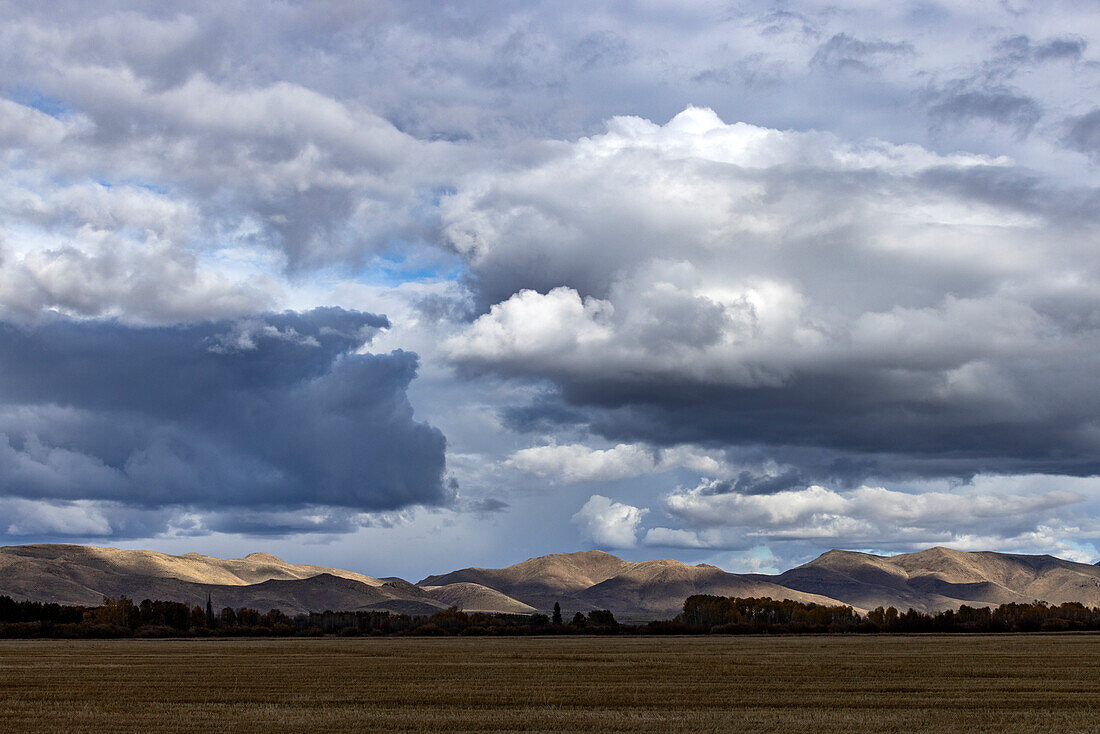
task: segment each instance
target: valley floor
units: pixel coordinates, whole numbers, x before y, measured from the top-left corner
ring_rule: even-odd
[[[745,637],[389,638],[242,640],[0,640],[0,720],[5,731],[277,731],[713,732],[750,728],[755,732],[819,732],[1096,731],[1100,706],[1100,636],[1091,634],[1021,635]]]

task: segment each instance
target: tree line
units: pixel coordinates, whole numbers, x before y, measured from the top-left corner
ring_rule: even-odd
[[[1040,601],[1029,603],[1007,603],[994,608],[963,605],[957,609],[931,614],[911,609],[901,612],[893,606],[886,608],[880,606],[863,616],[847,606],[832,606],[766,598],[734,598],[706,595],[693,595],[685,601],[683,612],[673,621],[695,632],[741,634],[764,633],[964,633],[991,632],[1100,631],[1100,609],[1075,602],[1053,605]]]
[[[354,635],[513,635],[540,634],[604,634],[616,632],[620,626],[609,610],[578,611],[568,624],[560,622],[560,609],[554,619],[544,614],[520,615],[476,612],[468,613],[454,607],[428,615],[409,615],[385,611],[325,612],[288,616],[276,608],[263,613],[255,609],[224,607],[216,613],[208,602],[207,609],[178,602],[146,599],[138,603],[124,596],[104,599],[101,605],[93,607],[16,600],[0,594],[0,638],[43,637],[71,638],[213,636],[317,636],[329,634]]]
[[[1042,602],[1004,604],[994,608],[965,606],[933,614],[879,607],[863,615],[848,606],[831,606],[787,600],[693,595],[685,601],[682,612],[671,619],[640,624],[620,624],[609,609],[577,612],[566,622],[557,603],[552,614],[522,615],[463,611],[454,607],[427,615],[409,615],[384,611],[326,612],[289,616],[274,608],[266,612],[245,608],[191,606],[178,602],[146,599],[138,604],[126,597],[106,598],[100,606],[91,607],[17,600],[0,595],[0,637],[41,637],[302,636],[476,635],[619,634],[804,634],[827,633],[958,633],[995,632],[1100,631],[1100,609],[1073,602],[1053,605]]]

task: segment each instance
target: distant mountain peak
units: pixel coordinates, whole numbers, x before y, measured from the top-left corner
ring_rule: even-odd
[[[244,559],[253,560],[260,560],[278,563],[285,563],[282,559],[269,553],[263,552],[251,552],[244,557]]]

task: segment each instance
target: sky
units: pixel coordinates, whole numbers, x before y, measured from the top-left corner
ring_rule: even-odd
[[[65,542],[239,557],[252,551],[411,580],[465,566],[502,566],[547,553],[600,548],[632,560],[670,557],[739,572],[784,570],[834,547],[890,554],[937,545],[1100,561],[1100,3],[1093,1],[586,2],[246,1],[150,3],[0,0],[0,448],[0,543]]]

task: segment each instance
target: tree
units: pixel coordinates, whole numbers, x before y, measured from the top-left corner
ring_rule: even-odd
[[[237,624],[249,627],[255,627],[261,625],[261,616],[258,611],[247,608],[241,608],[237,610]]]
[[[591,610],[588,616],[588,621],[592,624],[597,626],[614,627],[619,624],[610,610]]]
[[[552,623],[557,626],[561,626],[563,623],[563,621],[560,604],[556,601],[553,608]]]
[[[122,596],[117,599],[104,597],[103,604],[99,607],[89,611],[94,623],[103,624],[108,624],[136,629],[141,623],[140,610],[128,597]]]
[[[587,623],[587,618],[583,613],[578,611],[575,614],[571,622],[571,625],[579,627],[584,627]]]
[[[897,627],[899,618],[899,611],[894,607],[892,606],[886,609],[884,617],[886,627],[888,631],[895,631]]]

